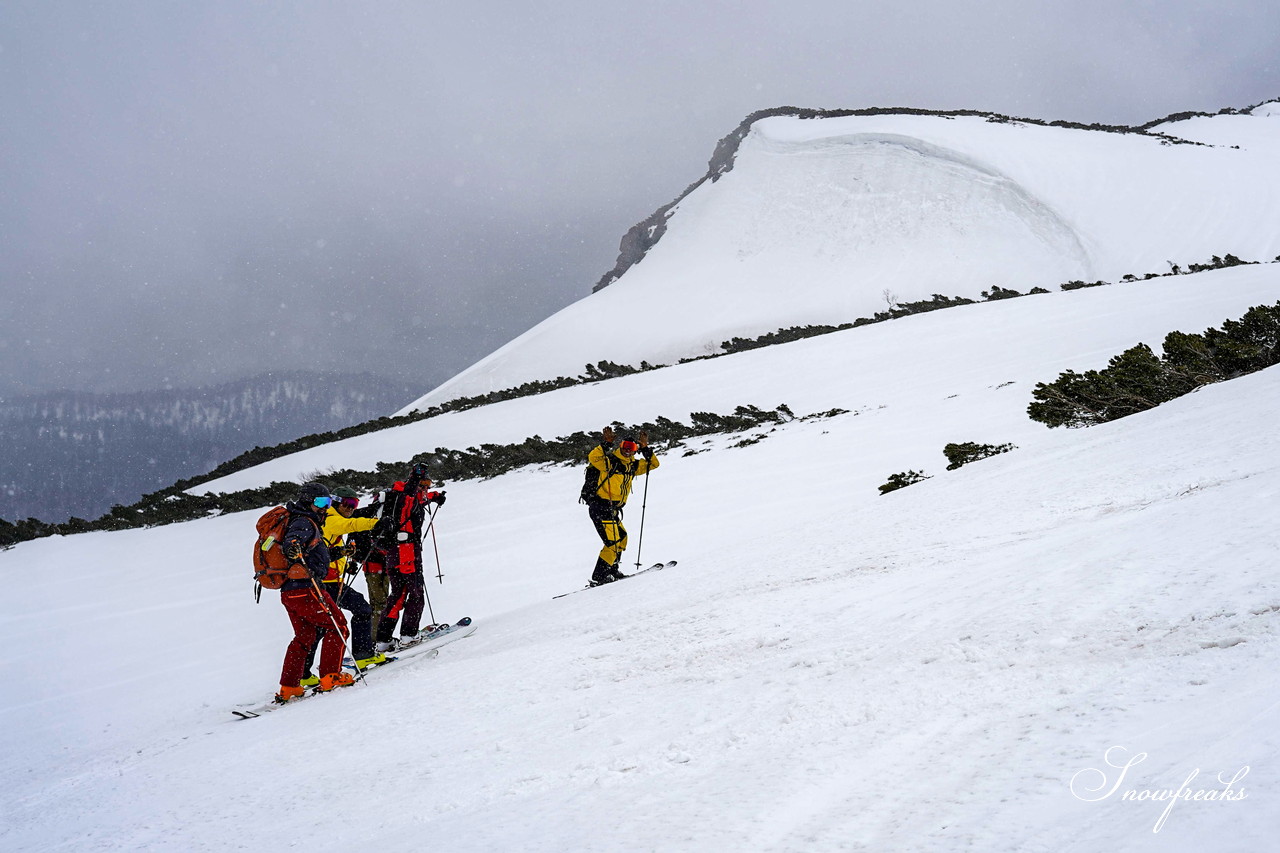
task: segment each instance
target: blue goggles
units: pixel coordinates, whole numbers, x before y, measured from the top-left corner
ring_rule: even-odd
[[[317,508],[323,509],[331,506],[332,498],[328,496],[320,496],[313,499],[313,505]]]

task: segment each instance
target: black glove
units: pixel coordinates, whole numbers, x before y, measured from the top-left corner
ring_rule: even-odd
[[[345,565],[344,573],[349,577],[353,577],[359,573],[361,569],[361,567],[359,563],[353,559],[349,559]]]
[[[653,455],[653,451],[649,446],[640,447],[640,451],[643,457],[647,460],[651,459]]]
[[[286,559],[297,562],[303,561],[303,554],[301,545],[297,541],[288,544],[284,549]]]
[[[439,506],[443,506],[446,499],[446,494],[444,491],[440,491],[433,494],[429,501],[436,503]]]

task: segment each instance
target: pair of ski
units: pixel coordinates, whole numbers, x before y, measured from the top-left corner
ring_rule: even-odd
[[[638,570],[624,576],[622,580],[629,579],[640,575],[673,567],[677,565],[677,561],[673,561],[666,562],[658,562],[646,568]],[[584,591],[610,585],[618,581],[614,581],[606,584],[593,585],[589,584],[585,587],[565,593],[553,596],[553,600]]]
[[[363,667],[358,671],[365,675],[397,665],[401,665],[407,660],[434,658],[439,655],[440,647],[472,635],[477,630],[470,617],[465,617],[454,624],[439,626],[434,630],[422,633],[418,640],[397,650],[394,656],[388,655],[383,663]],[[325,694],[313,688],[302,695],[285,703],[269,702],[255,706],[232,709],[231,713],[238,719],[252,719],[281,708],[292,706],[313,697]],[[350,657],[346,657],[343,664],[345,669],[356,671],[355,663]]]
[[[452,625],[445,623],[434,626],[429,630],[420,632],[414,640],[407,642],[401,640],[398,645],[384,663],[365,667],[365,670],[379,666],[385,666],[393,661],[406,657],[414,656],[421,651],[435,649],[450,642],[469,636],[475,631],[471,617],[464,617]],[[343,663],[345,668],[357,672],[355,661],[349,656],[345,656]],[[447,636],[452,638],[448,640],[441,640]]]

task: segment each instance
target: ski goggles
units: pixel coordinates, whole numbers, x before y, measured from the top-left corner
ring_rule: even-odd
[[[330,507],[332,503],[332,498],[328,496],[318,496],[313,499],[313,506],[320,509],[324,509]]]
[[[638,447],[638,444],[632,441],[626,440],[621,442],[620,449],[625,455],[633,455],[636,451]]]
[[[344,497],[336,499],[336,504],[353,509],[359,506],[359,498]]]

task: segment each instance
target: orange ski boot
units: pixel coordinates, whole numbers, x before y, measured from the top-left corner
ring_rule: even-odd
[[[274,701],[279,704],[283,704],[293,699],[298,698],[304,695],[305,690],[302,686],[290,687],[281,685],[280,690],[274,697]]]
[[[337,673],[321,676],[319,683],[316,689],[319,692],[328,692],[336,688],[350,686],[354,684],[354,677],[350,674],[346,672]]]

